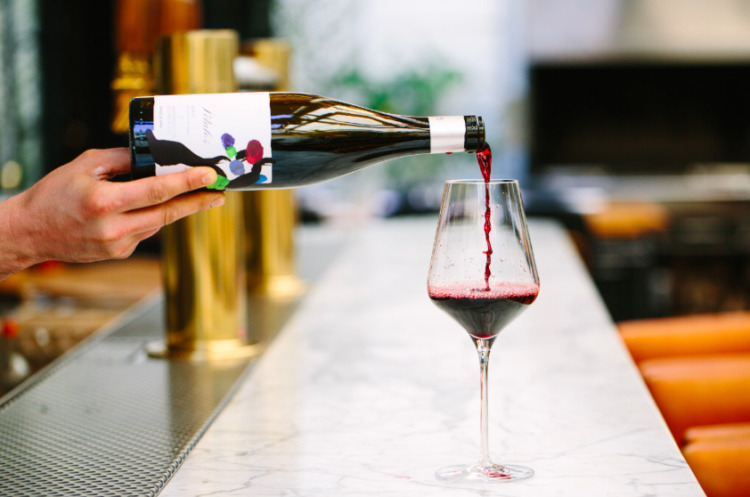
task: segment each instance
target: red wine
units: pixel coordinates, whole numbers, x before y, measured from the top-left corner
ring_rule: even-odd
[[[477,152],[484,144],[484,125],[480,116],[410,117],[383,113],[319,96],[289,93],[247,93],[237,94],[156,96],[132,99],[130,110],[131,170],[134,178],[177,172],[188,167],[205,166],[214,168],[219,176],[215,189],[246,190],[295,187],[335,178],[381,161],[421,153]]]
[[[489,144],[485,143],[484,146],[477,150],[476,155],[482,176],[485,182],[485,183],[489,183],[491,174],[492,158],[491,148],[490,148]]]
[[[429,296],[436,305],[454,318],[472,336],[479,339],[489,339],[494,337],[515,317],[536,299],[539,292],[539,286],[531,283],[517,283],[501,284],[488,290],[484,289],[472,289],[470,284],[451,284],[444,287],[431,286],[427,289]]]
[[[483,252],[486,256],[485,270],[484,274],[485,284],[485,290],[490,290],[489,279],[491,275],[490,264],[491,266],[491,257],[493,252],[490,238],[491,224],[491,213],[490,198],[489,183],[491,175],[492,155],[489,144],[485,143],[483,147],[476,152],[476,155],[485,184],[485,213],[484,232],[486,241],[487,249]]]

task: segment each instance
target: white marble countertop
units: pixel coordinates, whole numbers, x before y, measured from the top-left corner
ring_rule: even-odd
[[[160,496],[457,496],[704,496],[677,448],[621,342],[600,299],[565,234],[554,223],[532,222],[532,238],[541,276],[541,292],[537,302],[502,333],[495,343],[490,366],[490,449],[495,462],[528,464],[537,472],[531,479],[505,484],[448,484],[434,479],[434,471],[444,465],[473,462],[479,455],[479,381],[477,355],[467,333],[428,300],[425,283],[436,219],[374,222],[358,231],[252,371],[165,488]]]

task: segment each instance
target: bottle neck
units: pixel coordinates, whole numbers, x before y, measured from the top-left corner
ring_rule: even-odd
[[[485,144],[484,131],[484,124],[481,117],[477,116],[430,116],[429,120],[430,132],[430,153],[476,152]]]
[[[476,152],[482,149],[486,146],[485,135],[485,129],[483,120],[481,116],[464,116],[466,128],[466,137],[464,147],[467,152]]]

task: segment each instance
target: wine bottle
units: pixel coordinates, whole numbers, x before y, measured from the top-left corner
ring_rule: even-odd
[[[132,159],[131,170],[134,179],[180,171],[188,167],[207,166],[217,170],[218,178],[212,189],[245,190],[294,187],[325,181],[389,159],[424,153],[474,152],[484,146],[484,124],[480,116],[409,117],[380,112],[335,100],[308,94],[248,92],[198,95],[171,95],[134,98],[130,105],[130,143]]]

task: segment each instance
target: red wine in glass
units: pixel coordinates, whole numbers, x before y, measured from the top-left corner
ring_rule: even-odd
[[[428,287],[428,295],[436,305],[454,318],[473,337],[479,339],[492,339],[515,317],[536,299],[539,291],[539,286],[531,283],[499,284],[490,290],[478,289],[471,289],[469,284],[459,284],[442,287]]]
[[[485,185],[484,235],[486,243],[484,277],[485,285],[483,290],[470,289],[471,284],[456,284],[446,288],[429,288],[429,296],[437,306],[447,312],[463,326],[475,338],[492,338],[526,306],[531,304],[536,298],[539,289],[537,285],[523,283],[514,285],[502,284],[500,288],[491,290],[489,283],[493,250],[490,235],[492,227],[489,183],[491,178],[492,162],[492,154],[490,145],[486,143],[475,153]]]
[[[429,297],[434,303],[457,321],[470,335],[479,355],[481,377],[480,430],[481,451],[479,460],[475,464],[452,466],[440,469],[436,474],[440,480],[476,480],[490,482],[508,482],[533,476],[533,470],[520,466],[494,463],[490,458],[488,440],[488,365],[491,348],[497,336],[510,322],[535,301],[540,287],[518,184],[516,180],[490,180],[491,154],[488,147],[477,153],[483,174],[483,180],[459,180],[446,182],[433,249],[427,283]]]

